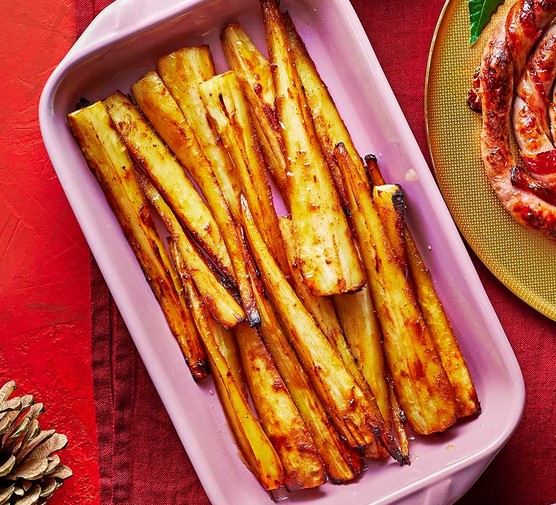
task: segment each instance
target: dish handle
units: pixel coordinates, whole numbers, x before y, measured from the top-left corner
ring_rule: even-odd
[[[106,39],[115,32],[122,34],[132,31],[136,31],[151,24],[151,19],[155,13],[159,20],[162,12],[163,18],[173,16],[180,10],[187,6],[182,2],[180,7],[176,6],[175,0],[159,0],[155,2],[147,0],[116,0],[101,11],[93,20],[68,52],[64,61],[73,60],[83,54],[88,53],[94,48],[101,46]],[[185,4],[192,4],[196,2],[192,1]]]

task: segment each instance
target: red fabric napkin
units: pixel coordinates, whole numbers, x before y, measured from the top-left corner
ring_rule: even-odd
[[[91,261],[91,293],[94,382],[97,414],[102,504],[208,504],[208,500],[151,382],[94,261]],[[467,495],[459,501],[460,505],[483,504],[547,504],[556,502],[556,481],[553,477],[552,463],[556,442],[554,433],[556,402],[555,372],[556,338],[556,324],[531,309],[509,292],[475,259],[477,269],[522,367],[527,387],[527,401],[524,417],[514,436]],[[404,0],[374,1],[352,0],[394,91],[425,156],[430,161],[426,140],[423,93],[427,58],[434,29],[443,4],[441,0],[408,2]],[[107,1],[77,0],[77,27],[82,30]]]
[[[101,504],[106,505],[127,505],[131,504],[152,505],[180,504],[205,505],[210,503],[200,483],[142,362],[97,266],[92,259],[91,266],[92,347],[99,454]]]

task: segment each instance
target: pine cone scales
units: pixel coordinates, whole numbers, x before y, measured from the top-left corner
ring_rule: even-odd
[[[42,403],[35,404],[32,395],[10,398],[16,387],[15,381],[10,381],[0,388],[0,505],[29,505],[45,503],[62,484],[64,480],[73,474],[67,466],[60,464],[60,457],[54,453],[67,445],[67,437],[52,430],[41,431],[37,417],[45,410]]]

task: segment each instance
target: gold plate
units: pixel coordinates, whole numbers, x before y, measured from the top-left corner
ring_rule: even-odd
[[[556,242],[516,223],[503,208],[487,180],[480,155],[480,142],[481,116],[468,108],[466,100],[474,72],[480,61],[483,50],[492,30],[507,13],[514,2],[508,0],[499,9],[474,46],[469,46],[469,17],[467,0],[448,0],[438,22],[429,57],[425,95],[425,105],[428,139],[438,185],[460,231],[474,252],[499,280],[525,302],[552,320],[556,320]]]

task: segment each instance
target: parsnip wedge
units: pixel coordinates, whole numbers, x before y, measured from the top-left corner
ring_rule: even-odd
[[[431,332],[442,362],[456,396],[458,417],[467,417],[481,412],[480,403],[471,376],[451,325],[435,290],[433,281],[428,270],[424,264],[422,258],[411,234],[405,233],[405,239],[409,268],[415,286],[419,304],[426,322]]]
[[[351,221],[358,237],[362,257],[367,273],[372,300],[377,311],[383,334],[385,354],[398,398],[414,431],[423,434],[444,431],[456,421],[456,403],[454,394],[441,362],[428,328],[422,316],[414,294],[393,251],[372,199],[370,185],[354,164],[342,143],[335,147],[335,156],[346,184]]]
[[[331,345],[318,327],[289,284],[268,250],[255,224],[245,199],[241,198],[242,223],[255,260],[260,270],[262,279],[267,292],[277,311],[304,368],[336,428],[352,447],[360,447],[372,443],[375,437],[382,439],[383,421],[374,415],[374,410],[357,384]]]
[[[185,174],[184,170],[128,97],[117,91],[107,98],[104,103],[127,147],[137,164],[147,173],[173,210],[214,263],[229,279],[233,281],[233,272],[230,259],[216,222],[207,206]]]
[[[317,448],[282,379],[272,358],[256,330],[241,322],[235,329],[243,366],[254,406],[263,427],[279,456],[284,470],[284,485],[288,491],[317,487],[326,482],[326,477],[323,464],[317,452]]]
[[[386,230],[393,250],[405,269],[407,264],[405,241],[405,200],[402,188],[396,184],[385,184],[378,186],[373,186],[372,190],[373,200],[375,203],[380,217]]]
[[[179,161],[188,171],[201,190],[218,225],[228,251],[243,307],[250,325],[255,327],[261,323],[244,260],[246,245],[242,239],[239,228],[233,217],[211,166],[201,149],[195,134],[190,127],[181,110],[156,72],[151,71],[133,84],[131,88],[132,94],[140,109],[160,136],[166,143]]]
[[[469,371],[452,327],[435,290],[433,281],[414,240],[406,226],[403,217],[403,192],[396,185],[383,184],[373,187],[374,200],[381,218],[387,230],[391,230],[392,238],[398,245],[393,249],[399,260],[408,270],[424,319],[429,329],[445,371],[456,396],[458,417],[464,417],[479,413],[480,405]],[[376,182],[383,182],[378,179],[376,168],[374,175]]]
[[[272,173],[274,179],[288,207],[287,196],[287,167],[284,144],[280,125],[275,107],[275,92],[270,63],[258,50],[240,25],[234,22],[225,28],[221,35],[222,46],[228,63],[237,75],[250,108],[257,133],[265,159]]]
[[[241,388],[237,383],[231,370],[218,345],[214,333],[219,331],[219,327],[210,317],[192,280],[184,275],[183,280],[186,292],[199,333],[207,350],[211,366],[211,370],[216,388],[230,426],[243,456],[249,467],[266,490],[274,490],[284,485],[284,476],[283,467],[275,450],[260,424],[251,411],[247,400]]]
[[[243,92],[234,72],[230,71],[205,81],[199,86],[200,92],[209,114],[234,164],[236,176],[262,235],[273,256],[282,268],[286,267],[287,261],[283,249],[278,219],[273,203],[272,191],[265,164],[260,150],[260,146]]]
[[[127,150],[119,135],[111,118],[102,102],[97,102],[68,115],[68,123],[91,170],[97,179],[126,237],[165,316],[171,331],[177,340],[192,374],[196,381],[208,375],[208,364],[204,350],[195,330],[189,311],[182,303],[173,281],[176,277],[176,273],[152,218],[149,204],[142,192],[134,173],[133,163]]]
[[[334,148],[336,144],[343,143],[357,167],[363,175],[364,167],[342,118],[326,85],[320,76],[314,62],[308,52],[303,41],[299,35],[290,16],[287,12],[284,17],[289,42],[293,59],[299,76],[304,89],[307,101],[315,127],[315,130],[335,180],[337,189],[343,202],[346,198],[344,182],[334,157]]]
[[[313,438],[329,479],[336,483],[344,483],[352,480],[364,470],[364,463],[357,450],[349,447],[329,421],[328,416],[307,375],[303,369],[296,354],[284,332],[272,304],[265,296],[260,278],[253,274],[252,279],[262,321],[259,331],[262,339],[273,358],[277,368],[287,387],[303,419]]]
[[[197,136],[201,149],[210,163],[234,218],[239,221],[239,212],[238,199],[240,187],[233,174],[233,165],[220,139],[209,122],[206,109],[200,95],[198,85],[215,75],[214,65],[210,51],[209,46],[185,47],[160,58],[157,63],[157,70],[159,75],[182,111],[188,123]]]
[[[141,170],[137,170],[136,174],[142,190],[157,212],[166,226],[171,237],[175,242],[183,261],[183,265],[176,265],[179,274],[186,274],[191,276],[201,294],[204,303],[213,317],[222,324],[225,328],[230,329],[245,318],[245,314],[242,308],[218,280],[203,258],[193,245],[182,228],[177,218],[147,176]]]
[[[356,291],[365,284],[364,273],[327,163],[319,143],[301,84],[289,46],[285,25],[276,0],[261,0],[267,42],[276,92],[276,105],[279,119],[283,126],[282,130],[287,158],[288,195],[296,244],[296,258],[307,284],[315,296],[321,296]]]
[[[406,415],[401,410],[391,386],[388,381],[388,375],[385,363],[382,342],[382,332],[372,302],[368,286],[355,294],[337,295],[333,297],[333,304],[345,334],[350,349],[362,373],[370,387],[385,422],[385,428],[397,438],[402,461],[410,465],[409,448],[409,442],[404,428],[406,423],[401,419]]]
[[[384,360],[384,355],[381,342],[382,336],[378,320],[374,312],[368,286],[356,293],[343,295],[335,295],[332,299],[335,310],[344,332],[349,347],[363,375],[370,387],[387,427],[389,427],[389,397]]]
[[[300,300],[311,315],[365,395],[369,404],[374,411],[374,415],[378,418],[382,418],[382,413],[379,409],[372,390],[361,371],[348,345],[341,325],[339,321],[331,297],[315,297],[304,284],[302,276],[294,261],[294,248],[292,228],[290,220],[286,217],[280,217],[280,226],[291,273],[290,282]],[[385,457],[389,454],[377,442],[370,445],[365,451],[365,455],[369,457]],[[386,435],[384,440],[389,439],[388,449],[396,460],[402,461],[399,450],[394,440]],[[382,356],[382,351],[379,338],[378,352]],[[345,297],[351,297],[355,295],[335,295]],[[388,409],[385,414],[389,415]]]

